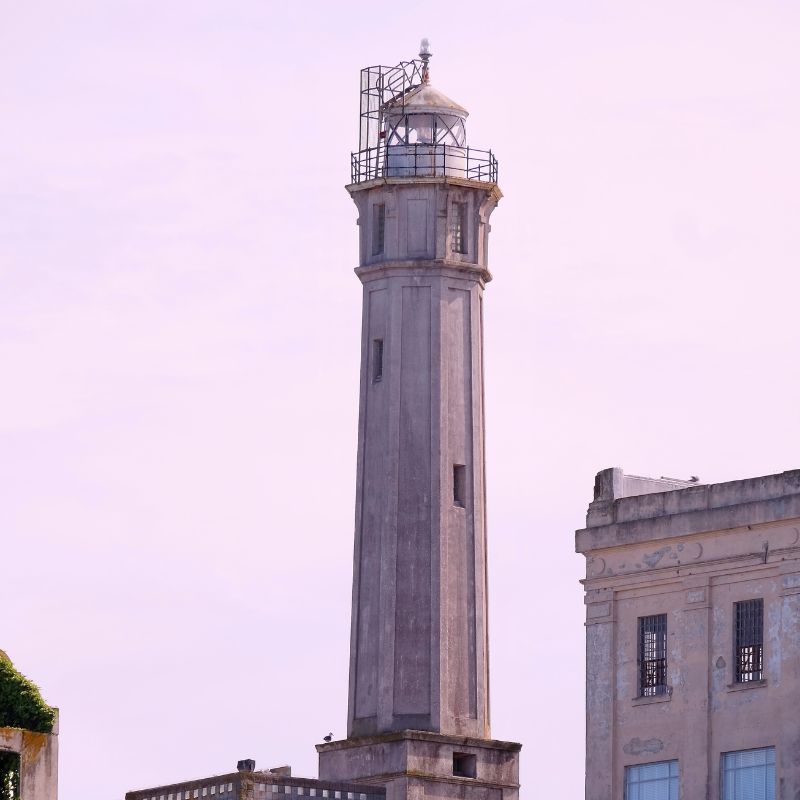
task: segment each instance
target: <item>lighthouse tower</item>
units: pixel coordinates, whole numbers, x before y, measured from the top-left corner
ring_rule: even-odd
[[[347,188],[358,209],[359,265],[355,271],[363,285],[363,307],[353,595],[347,739],[319,746],[321,778],[386,784],[389,800],[408,797],[515,798],[518,793],[518,744],[491,740],[489,720],[482,303],[484,286],[491,278],[488,267],[489,217],[500,199],[495,156],[466,144],[467,111],[431,84],[428,41],[424,40],[419,60],[362,70],[360,148],[352,157],[352,182]]]

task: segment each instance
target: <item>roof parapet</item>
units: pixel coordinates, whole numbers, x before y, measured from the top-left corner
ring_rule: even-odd
[[[698,479],[685,480],[662,477],[656,478],[624,474],[623,469],[618,467],[602,470],[596,474],[594,489],[594,501],[614,500],[624,497],[630,497],[680,489],[699,484]]]
[[[655,478],[625,474],[622,468],[615,467],[602,470],[595,476],[594,497],[587,511],[586,524],[587,528],[605,525],[615,521],[614,505],[619,499],[679,490],[699,485],[696,479],[690,480],[682,480],[663,477]]]
[[[576,532],[576,548],[580,553],[609,546],[688,535],[715,530],[729,530],[739,526],[767,523],[800,517],[800,470],[715,484],[702,484],[665,478],[656,479],[625,475],[621,468],[602,470],[596,477],[594,499],[588,507],[586,529]]]

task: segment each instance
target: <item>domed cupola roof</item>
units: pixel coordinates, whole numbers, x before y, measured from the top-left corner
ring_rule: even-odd
[[[385,105],[384,111],[390,113],[402,111],[408,114],[426,113],[433,114],[444,114],[456,116],[464,119],[468,116],[468,112],[465,108],[448,97],[429,83],[425,82],[400,97],[396,98]]]

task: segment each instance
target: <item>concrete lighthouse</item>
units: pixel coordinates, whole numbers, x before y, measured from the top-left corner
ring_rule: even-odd
[[[355,271],[363,285],[363,307],[353,592],[347,739],[319,746],[320,779],[385,784],[388,800],[411,797],[512,799],[518,797],[518,744],[491,740],[489,715],[483,370],[483,289],[491,277],[488,267],[489,217],[500,199],[495,156],[467,145],[465,124],[469,112],[431,85],[428,42],[424,40],[419,60],[362,70],[360,144],[352,159],[352,182],[347,188],[358,209],[359,265]]]

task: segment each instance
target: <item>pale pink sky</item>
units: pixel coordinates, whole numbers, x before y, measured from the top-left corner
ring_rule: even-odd
[[[316,775],[315,741],[345,731],[361,294],[357,278],[355,209],[343,189],[357,138],[359,68],[414,57],[421,36],[431,37],[434,84],[470,109],[469,143],[497,151],[504,199],[493,217],[492,271],[486,302],[493,736],[522,742],[524,795],[580,798],[583,778],[583,604],[572,531],[582,525],[596,470],[613,465],[641,474],[720,481],[800,467],[798,278],[800,181],[800,6],[793,2],[532,2],[280,3],[263,0],[0,0],[0,645],[61,710],[61,794],[66,799],[119,800],[125,790],[231,770],[239,758],[254,757],[262,768],[290,762],[298,775]]]

